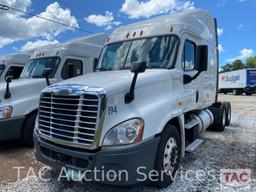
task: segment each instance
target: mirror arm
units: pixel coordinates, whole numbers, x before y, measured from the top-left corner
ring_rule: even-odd
[[[134,73],[134,74],[131,86],[130,85],[130,90],[125,96],[125,104],[129,104],[130,103],[134,100],[135,96],[134,94],[135,90],[136,80],[137,82],[138,73]]]
[[[197,78],[198,78],[198,77],[202,72],[203,71],[199,71],[192,77],[188,75],[184,74],[184,84],[188,84]]]
[[[46,79],[46,82],[47,86],[50,86],[50,82],[48,77],[44,78]]]
[[[202,72],[203,71],[198,71],[191,79],[191,81],[195,80],[197,77],[198,79],[198,77]]]
[[[9,82],[7,82],[6,88],[6,92],[4,96],[5,99],[10,99],[11,97],[11,95],[9,87]]]

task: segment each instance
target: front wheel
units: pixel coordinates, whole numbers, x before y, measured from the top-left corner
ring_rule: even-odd
[[[37,115],[37,112],[34,112],[28,116],[24,124],[23,129],[21,134],[21,138],[23,143],[24,144],[29,147],[33,147],[33,135],[35,123]]]
[[[161,136],[161,140],[158,147],[158,150],[155,162],[155,169],[158,173],[159,177],[153,183],[153,185],[159,188],[165,188],[172,184],[175,179],[177,171],[179,166],[181,155],[181,141],[179,132],[175,126],[171,125],[167,125],[167,126],[164,130]]]

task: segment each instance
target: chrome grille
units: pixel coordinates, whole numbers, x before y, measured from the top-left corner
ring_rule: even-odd
[[[42,135],[50,138],[70,144],[89,145],[93,144],[99,117],[100,101],[98,95],[88,94],[81,94],[80,96],[66,95],[68,96],[57,95],[53,93],[42,93],[40,101],[38,127],[40,135]]]

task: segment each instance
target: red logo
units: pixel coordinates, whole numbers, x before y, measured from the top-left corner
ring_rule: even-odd
[[[226,185],[224,186],[237,187],[246,186],[250,184],[252,179],[251,169],[222,169],[220,172],[220,180],[221,184]]]

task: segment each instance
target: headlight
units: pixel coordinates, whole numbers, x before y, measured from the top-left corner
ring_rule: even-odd
[[[144,122],[142,119],[136,118],[137,119],[132,119],[124,122],[112,128],[105,136],[103,143],[103,145],[119,145],[130,144],[135,143],[141,141],[143,133],[144,126]]]
[[[6,106],[8,107],[1,107],[0,110],[0,119],[5,119],[10,118],[13,110],[14,109],[10,106]]]

